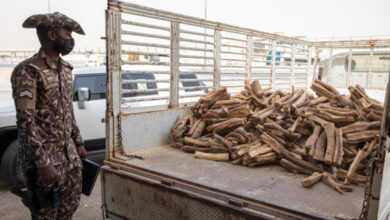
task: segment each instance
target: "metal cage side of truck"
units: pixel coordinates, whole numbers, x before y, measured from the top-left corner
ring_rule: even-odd
[[[202,94],[202,89],[217,89],[223,86],[227,87],[230,93],[236,93],[244,88],[244,80],[258,80],[264,88],[289,90],[293,86],[308,89],[319,66],[318,58],[322,50],[341,46],[349,48],[369,47],[373,49],[389,47],[390,40],[335,42],[312,42],[298,39],[196,18],[141,6],[116,0],[109,0],[106,15],[107,71],[106,160],[101,172],[102,186],[103,215],[112,219],[291,219],[333,219],[337,213],[341,217],[356,212],[358,204],[362,204],[363,189],[358,192],[361,197],[351,194],[336,198],[326,195],[333,192],[325,187],[318,187],[319,196],[290,182],[300,179],[275,168],[263,168],[261,181],[248,178],[251,174],[256,179],[259,171],[229,164],[195,160],[188,164],[192,157],[169,146],[169,131],[180,114],[190,112],[190,107]],[[322,208],[311,204],[302,197],[302,193],[317,200],[328,199],[329,204]],[[122,77],[127,74],[139,75],[146,74],[153,74],[155,78],[128,80]],[[181,84],[195,81],[203,83],[186,89]],[[232,178],[228,171],[247,181],[243,183]],[[355,203],[342,212],[339,204]],[[195,79],[181,78],[180,75],[196,74]],[[145,103],[145,107],[132,108],[131,104],[136,103]],[[158,57],[145,61],[147,56]],[[138,56],[144,56],[144,59],[133,59]],[[205,169],[192,169],[198,166]],[[331,215],[332,210],[338,212]],[[152,87],[152,82],[158,86]],[[215,173],[208,172],[216,169]]]

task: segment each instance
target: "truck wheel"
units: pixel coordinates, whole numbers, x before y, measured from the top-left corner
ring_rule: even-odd
[[[9,144],[3,155],[1,162],[1,173],[4,178],[7,182],[13,186],[19,187],[23,187],[25,186],[24,182],[24,174],[21,165],[17,160],[19,152],[19,145],[17,140],[15,140]]]

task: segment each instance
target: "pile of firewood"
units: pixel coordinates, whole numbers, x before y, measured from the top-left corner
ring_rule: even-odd
[[[302,89],[294,89],[289,93],[267,89],[262,89],[258,81],[245,82],[245,90],[235,95],[230,95],[224,87],[203,97],[199,101],[192,109],[192,114],[184,114],[180,116],[176,124],[172,127],[170,136],[173,141],[173,146],[189,153],[195,153],[195,158],[207,159],[218,161],[230,161],[234,164],[252,167],[267,164],[279,164],[294,173],[301,173],[310,176],[302,181],[303,187],[309,187],[322,179],[326,183],[340,192],[353,190],[351,183],[356,184],[365,182],[365,168],[372,153],[377,149],[383,108],[380,102],[368,97],[363,89],[358,85],[354,87],[349,87],[350,96],[340,95],[336,89],[326,83],[316,80],[311,88],[317,94],[316,98],[308,92]]]

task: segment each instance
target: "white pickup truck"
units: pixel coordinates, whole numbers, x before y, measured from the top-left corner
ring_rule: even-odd
[[[77,122],[84,140],[86,149],[89,156],[94,155],[103,155],[105,148],[105,125],[104,121],[106,106],[106,66],[100,66],[98,67],[89,67],[75,68],[73,72],[74,80],[74,93],[73,106]],[[1,103],[0,110],[0,151],[1,173],[10,183],[17,184],[21,182],[23,178],[15,159],[18,153],[16,116],[14,104],[10,96],[9,101]],[[122,88],[152,89],[161,86],[157,83],[134,83],[125,85]],[[143,79],[155,79],[154,73],[146,75],[139,75],[123,76],[124,79],[130,79],[134,80]],[[142,97],[162,96],[161,92],[145,92],[136,95]],[[127,108],[137,107],[141,104],[136,102],[129,105],[123,106]],[[208,91],[200,90],[202,91],[189,91],[186,93],[204,93]],[[184,87],[194,86],[191,84],[183,84]],[[191,75],[188,77],[196,78],[196,75]],[[197,83],[202,86],[202,81]]]

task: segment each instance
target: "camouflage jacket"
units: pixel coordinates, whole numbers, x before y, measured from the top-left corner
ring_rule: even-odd
[[[80,132],[75,120],[73,109],[73,90],[72,65],[60,58],[57,66],[49,57],[44,54],[42,48],[37,54],[16,66],[12,74],[11,79],[13,93],[13,98],[15,102],[18,133],[18,138],[20,146],[20,161],[24,169],[35,165],[39,168],[50,164],[55,165],[61,164],[67,162],[71,164],[80,164],[80,159],[76,147],[83,146],[83,141],[81,137]]]

